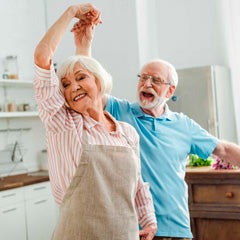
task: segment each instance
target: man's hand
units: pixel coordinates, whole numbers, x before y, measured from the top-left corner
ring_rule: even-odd
[[[218,145],[216,147],[213,152],[213,154],[217,156],[222,159],[224,159],[225,162],[230,162],[230,164],[235,165],[239,167],[240,167],[240,148],[238,145],[228,142],[223,141],[219,141]]]
[[[79,20],[78,22],[74,24],[73,28],[71,30],[74,34],[74,39],[76,48],[79,53],[88,51],[91,47],[92,39],[93,41],[94,31],[94,25],[92,24],[88,24],[83,20]]]
[[[141,236],[141,240],[152,240],[156,233],[157,229],[157,225],[154,223],[152,224],[151,224],[143,229],[143,230],[140,231],[139,234]]]

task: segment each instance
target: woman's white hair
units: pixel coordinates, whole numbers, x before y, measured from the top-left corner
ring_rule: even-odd
[[[85,56],[80,55],[76,55],[74,56],[68,57],[62,64],[58,70],[57,73],[59,80],[60,84],[60,88],[63,92],[62,78],[63,78],[67,75],[71,74],[73,71],[75,64],[78,63],[85,69],[92,73],[95,77],[99,80],[101,88],[101,95],[108,94],[111,92],[112,86],[112,78],[110,74],[106,71],[98,61],[93,58]]]

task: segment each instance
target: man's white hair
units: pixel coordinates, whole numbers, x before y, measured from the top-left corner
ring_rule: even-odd
[[[112,86],[112,78],[110,74],[106,71],[98,61],[93,58],[85,56],[80,55],[76,55],[74,56],[68,57],[62,64],[58,70],[57,73],[60,83],[60,88],[63,92],[62,78],[63,78],[73,72],[74,67],[76,63],[79,63],[82,67],[90,72],[100,81],[101,91],[101,95],[108,94],[111,92]]]
[[[168,62],[164,60],[160,59],[154,59],[150,61],[143,66],[142,69],[147,65],[151,63],[157,62],[161,63],[165,65],[169,68],[169,72],[168,79],[165,80],[168,80],[173,85],[176,87],[177,87],[178,81],[178,75],[174,66]]]

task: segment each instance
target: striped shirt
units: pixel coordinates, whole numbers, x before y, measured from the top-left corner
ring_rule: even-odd
[[[88,144],[99,145],[130,146],[123,134],[127,134],[128,137],[138,148],[139,144],[139,137],[135,129],[130,125],[126,123],[117,121],[107,112],[103,113],[109,116],[114,122],[117,130],[112,132],[107,132],[103,125],[90,117],[77,113],[65,106],[65,98],[59,87],[59,81],[52,64],[50,70],[42,69],[35,65],[35,76],[33,82],[34,83],[35,95],[38,105],[39,116],[45,126],[46,131],[48,155],[49,175],[53,194],[56,202],[60,205],[68,187],[75,174],[81,156],[82,148],[81,140],[83,131],[86,133]],[[152,223],[156,223],[155,213],[151,195],[148,183],[144,183],[140,175],[138,182],[138,186],[135,201],[139,222],[142,228],[147,226]]]

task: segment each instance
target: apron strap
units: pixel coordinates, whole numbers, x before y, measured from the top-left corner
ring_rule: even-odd
[[[133,149],[137,155],[138,157],[139,153],[138,155],[138,150],[134,143],[129,137],[123,128],[122,127],[123,134],[124,132],[123,136],[125,137],[131,148],[133,148]]]

